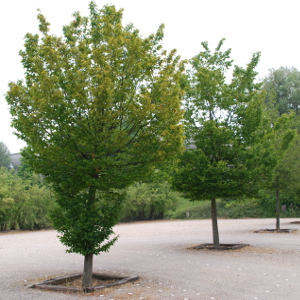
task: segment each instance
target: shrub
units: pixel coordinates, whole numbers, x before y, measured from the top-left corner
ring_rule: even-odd
[[[170,185],[166,181],[161,183],[136,183],[129,187],[127,191],[124,203],[124,207],[121,221],[131,221],[148,220],[163,219],[165,216],[165,212],[170,209],[175,209],[177,206],[181,197],[180,197],[179,193],[175,192],[170,189]]]
[[[18,176],[18,174],[8,170],[5,168],[0,168],[0,180],[1,184],[0,189],[0,230],[19,229],[25,229],[29,230],[46,228],[51,226],[51,222],[48,215],[51,208],[53,207],[54,201],[52,194],[46,186],[42,184],[37,175],[32,175],[31,179],[24,179]]]

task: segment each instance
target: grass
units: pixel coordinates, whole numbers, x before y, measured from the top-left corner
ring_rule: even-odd
[[[224,201],[217,200],[217,213],[219,218],[237,219],[242,218],[271,218],[275,217],[274,211],[269,211],[263,208],[258,206],[256,202],[238,202],[232,203]],[[186,219],[186,211],[189,211],[189,219],[206,219],[211,218],[211,205],[210,201],[198,201],[192,202],[186,199],[181,199],[179,204],[175,210],[168,210],[164,215],[165,218],[170,219]],[[281,218],[288,217],[300,217],[300,210],[294,210],[293,212],[289,212],[281,213]]]

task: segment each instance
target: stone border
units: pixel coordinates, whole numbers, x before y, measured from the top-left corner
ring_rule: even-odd
[[[280,230],[272,229],[259,229],[261,230],[253,231],[255,233],[290,233],[298,230],[296,229],[278,229]]]
[[[69,275],[56,277],[48,279],[40,283],[30,286],[30,288],[34,288],[54,291],[65,292],[76,292],[74,293],[84,292],[84,288],[69,287],[61,285],[61,284],[74,281],[82,276],[82,272]],[[93,273],[92,277],[101,280],[116,280],[116,281],[98,286],[88,288],[85,292],[93,292],[100,289],[107,288],[135,281],[139,279],[139,276],[129,276],[127,277],[115,275],[110,275],[97,273]]]
[[[213,244],[209,243],[204,243],[206,244],[202,244],[187,248],[187,249],[192,250],[219,250],[223,251],[230,250],[236,250],[247,246],[251,246],[248,244],[220,244],[220,247],[215,247]]]

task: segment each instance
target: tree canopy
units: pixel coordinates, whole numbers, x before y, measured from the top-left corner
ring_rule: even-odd
[[[17,136],[29,145],[22,153],[27,162],[36,172],[45,176],[46,180],[50,182],[57,195],[61,218],[54,218],[54,223],[60,234],[61,241],[68,246],[70,251],[82,254],[90,263],[92,255],[108,249],[115,239],[107,240],[112,232],[112,226],[117,222],[120,198],[119,190],[144,177],[149,171],[177,155],[182,149],[182,132],[180,121],[182,117],[181,104],[182,91],[179,82],[184,65],[174,50],[169,53],[162,49],[163,26],[160,26],[157,32],[145,38],[140,37],[139,32],[132,24],[122,26],[122,10],[118,10],[112,5],[107,5],[100,9],[91,1],[89,17],[82,17],[79,12],[74,13],[74,19],[69,25],[63,26],[63,37],[49,34],[49,24],[42,14],[38,14],[41,36],[28,33],[25,37],[25,49],[20,52],[25,70],[25,81],[11,82],[6,97],[13,118],[12,124],[17,130]],[[86,288],[91,282],[83,284]]]

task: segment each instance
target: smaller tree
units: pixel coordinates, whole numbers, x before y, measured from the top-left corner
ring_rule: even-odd
[[[3,167],[10,168],[11,163],[10,152],[7,146],[2,142],[0,142],[0,167]]]
[[[269,180],[276,165],[276,157],[273,144],[274,134],[270,123],[264,114],[263,101],[263,96],[260,90],[261,85],[255,82],[256,73],[255,68],[259,61],[260,53],[255,53],[246,68],[235,66],[231,82],[226,84],[226,73],[231,67],[230,50],[222,52],[220,49],[223,43],[222,39],[213,54],[209,49],[207,43],[202,43],[204,50],[190,60],[192,68],[187,75],[186,88],[187,92],[185,100],[186,108],[186,119],[185,130],[188,142],[187,148],[180,161],[178,172],[174,177],[173,184],[176,189],[184,193],[185,197],[194,200],[211,200],[212,225],[213,229],[213,241],[215,248],[220,246],[217,221],[216,198],[227,198],[254,194],[258,189],[258,185]]]
[[[300,157],[298,153],[300,125],[299,121],[300,109],[300,72],[295,68],[281,67],[277,70],[271,69],[268,76],[265,77],[263,81],[263,89],[265,92],[265,102],[267,106],[268,112],[271,118],[271,121],[274,125],[278,120],[281,124],[281,129],[277,131],[275,146],[276,144],[275,150],[280,157],[280,162],[276,167],[273,179],[268,186],[268,189],[274,192],[276,207],[276,230],[280,230],[280,222],[281,204],[280,195],[283,193],[293,195],[300,183],[299,178],[299,171]],[[285,137],[286,131],[291,129],[295,129],[296,138],[284,155],[282,155],[282,145],[286,145]],[[277,117],[285,115],[281,122]]]
[[[284,114],[276,120],[275,126],[279,126],[275,138],[275,152],[278,157],[278,164],[275,169],[272,179],[266,187],[270,192],[270,189],[275,196],[276,222],[276,231],[280,230],[281,198],[281,193],[292,195],[295,193],[300,183],[300,170],[299,166],[300,162],[299,150],[299,135],[293,127],[293,122],[295,125],[295,114],[293,113],[289,115]],[[287,138],[287,132],[289,132],[288,141]]]

